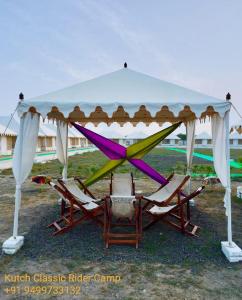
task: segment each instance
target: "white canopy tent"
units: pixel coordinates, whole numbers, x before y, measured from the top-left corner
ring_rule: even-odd
[[[235,124],[231,126],[231,128],[230,132],[232,132],[236,131],[240,134],[242,134],[242,121],[241,119],[241,123]]]
[[[33,155],[36,145],[40,115],[44,118],[53,119],[57,122],[57,155],[63,166],[63,177],[67,179],[67,154],[68,122],[78,122],[83,125],[92,122],[95,126],[103,122],[109,125],[115,121],[122,126],[128,122],[136,126],[140,121],[148,125],[154,122],[161,124],[165,122],[175,122],[182,121],[186,124],[188,141],[187,146],[188,174],[192,163],[192,151],[194,144],[195,120],[211,118],[212,123],[214,162],[215,170],[226,191],[224,199],[228,224],[227,241],[222,241],[222,250],[230,261],[237,261],[242,260],[242,250],[232,241],[231,210],[231,191],[229,158],[229,115],[231,103],[184,88],[129,69],[126,64],[123,69],[72,86],[64,89],[24,101],[19,101],[18,110],[21,121],[20,131],[15,148],[13,168],[16,184],[14,227],[13,236],[3,243],[3,250],[7,253],[15,253],[23,244],[23,237],[18,235],[18,220],[21,198],[21,186],[30,172],[33,162]]]

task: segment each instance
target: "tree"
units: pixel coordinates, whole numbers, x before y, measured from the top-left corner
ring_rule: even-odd
[[[177,135],[181,140],[183,145],[184,145],[186,140],[187,140],[187,138],[186,134],[181,133]]]

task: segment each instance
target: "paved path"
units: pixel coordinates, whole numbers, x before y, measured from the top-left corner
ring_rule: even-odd
[[[50,160],[56,159],[56,151],[49,151],[51,152],[36,153],[36,155],[34,159],[34,163],[38,163]],[[87,152],[95,151],[96,149],[96,147],[89,147],[85,148],[82,148],[68,149],[68,152],[69,156],[76,155],[74,154],[79,154]],[[4,157],[0,157],[0,169],[7,169],[12,168],[12,156],[8,156]]]

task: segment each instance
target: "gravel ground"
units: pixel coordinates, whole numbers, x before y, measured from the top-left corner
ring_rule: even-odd
[[[61,273],[77,272],[90,273],[100,272],[105,273],[120,273],[123,277],[123,283],[118,286],[96,285],[83,286],[82,299],[148,299],[210,299],[241,299],[242,291],[241,281],[242,275],[242,264],[229,264],[221,252],[220,240],[226,240],[226,220],[222,200],[224,191],[219,187],[207,187],[206,191],[196,200],[196,206],[191,208],[192,212],[192,221],[201,227],[198,239],[183,235],[164,224],[158,223],[145,232],[140,246],[137,250],[130,246],[112,246],[105,250],[101,229],[92,222],[87,222],[60,236],[52,237],[52,230],[45,227],[58,217],[60,207],[56,203],[56,194],[47,186],[38,186],[28,181],[24,184],[20,223],[20,233],[25,235],[25,243],[21,250],[16,255],[11,257],[4,255],[0,258],[0,274],[27,272],[31,274],[36,272]],[[10,176],[3,176],[0,182],[1,189],[0,202],[0,241],[2,242],[11,234],[14,192],[14,179]],[[234,239],[241,247],[242,243],[241,220],[242,204],[234,198],[233,205]],[[138,179],[135,186],[139,190],[144,190],[148,193],[155,190],[156,185],[148,180]],[[101,197],[108,189],[108,181],[104,180],[93,186],[92,190],[96,196]],[[5,297],[0,289],[0,299],[16,299]],[[193,186],[199,186],[200,182],[193,181]],[[233,183],[233,194],[238,183]],[[58,299],[73,299],[63,296]],[[28,299],[38,299],[33,297]],[[52,299],[47,297],[42,299]]]
[[[93,222],[88,222],[78,226],[68,233],[54,237],[51,236],[52,229],[47,229],[46,225],[56,218],[59,207],[56,205],[41,205],[39,209],[46,212],[44,216],[33,225],[25,236],[25,245],[19,253],[19,260],[22,256],[35,259],[39,257],[53,259],[60,257],[73,259],[77,257],[84,260],[96,261],[143,262],[155,262],[173,264],[183,264],[184,262],[194,264],[208,262],[220,265],[227,263],[220,250],[220,241],[226,239],[226,234],[221,234],[217,229],[216,219],[212,220],[205,214],[201,213],[198,208],[192,208],[192,214],[194,223],[202,227],[199,238],[193,238],[183,235],[164,224],[158,223],[144,233],[143,239],[138,250],[129,246],[111,246],[110,249],[105,249],[102,234],[102,230],[96,226]],[[226,233],[225,226],[223,225],[224,232]]]
[[[223,214],[222,201],[219,205],[222,213],[212,215],[204,210],[205,201],[207,196],[206,192],[198,198],[196,207],[191,207],[192,222],[202,227],[199,233],[199,238],[192,238],[181,234],[165,224],[159,222],[152,227],[145,231],[139,249],[129,246],[111,246],[110,249],[105,249],[102,234],[102,229],[97,227],[95,223],[89,221],[82,224],[65,234],[52,237],[53,230],[45,227],[57,218],[60,209],[55,200],[55,194],[47,187],[40,187],[28,182],[27,182],[24,188],[24,195],[22,203],[23,207],[27,204],[20,218],[20,224],[25,222],[24,231],[27,229],[28,218],[33,219],[32,223],[25,234],[25,243],[18,255],[19,258],[24,257],[30,257],[34,259],[39,257],[48,258],[56,258],[60,256],[67,258],[74,258],[77,256],[84,260],[97,261],[136,261],[155,262],[173,264],[189,264],[194,265],[206,262],[214,263],[219,265],[228,264],[220,250],[220,240],[226,240],[226,220]],[[109,182],[102,182],[94,186],[94,191],[101,196],[101,191],[105,189]],[[137,181],[137,187],[142,186],[142,180]],[[37,197],[37,206],[31,204],[31,199],[35,202]],[[242,213],[242,205],[236,208]],[[144,181],[151,190],[153,186]],[[9,186],[9,180],[5,187]],[[46,201],[49,197],[52,201]],[[144,224],[147,220],[144,217]],[[212,203],[217,205],[217,201]]]

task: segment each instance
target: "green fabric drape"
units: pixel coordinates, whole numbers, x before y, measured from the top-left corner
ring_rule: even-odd
[[[123,159],[113,160],[108,161],[105,165],[94,174],[89,177],[84,183],[87,187],[93,184],[115,169],[126,161],[130,159],[140,159],[149,152],[156,146],[166,137],[175,130],[179,125],[180,127],[181,122],[179,122],[168,127],[134,144],[127,147],[126,152],[126,158]]]

